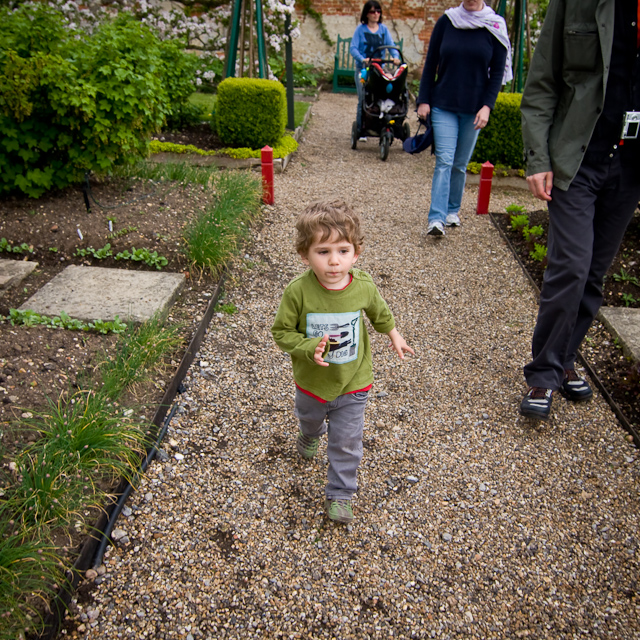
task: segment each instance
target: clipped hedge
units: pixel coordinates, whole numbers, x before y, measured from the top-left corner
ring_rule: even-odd
[[[471,161],[482,163],[488,161],[495,165],[499,164],[514,168],[524,168],[524,156],[522,139],[520,106],[522,94],[506,93],[500,93],[485,129],[480,132],[474,153]]]
[[[242,78],[226,78],[218,87],[218,96],[215,117],[215,124],[219,138],[226,145],[234,147],[247,147],[251,149],[259,149],[267,145],[274,146],[283,137],[287,120],[286,91],[280,82],[262,79]]]

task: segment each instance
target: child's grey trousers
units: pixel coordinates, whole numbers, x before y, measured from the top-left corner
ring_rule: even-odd
[[[329,463],[327,477],[328,481],[325,490],[326,497],[330,499],[351,499],[357,489],[357,470],[363,454],[362,442],[364,422],[364,413],[368,398],[368,391],[344,394],[329,402],[323,403],[296,389],[295,404],[295,414],[298,419],[301,432],[306,436],[319,437],[328,432],[327,455]]]

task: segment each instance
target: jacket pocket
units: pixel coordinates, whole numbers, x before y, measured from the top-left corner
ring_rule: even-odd
[[[577,24],[567,25],[564,31],[564,71],[582,71],[591,72],[595,71],[599,60],[601,56],[599,36],[596,23],[588,24]]]

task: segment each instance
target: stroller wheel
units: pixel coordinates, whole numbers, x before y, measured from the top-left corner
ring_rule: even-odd
[[[359,135],[358,129],[357,122],[353,122],[352,126],[351,135],[351,149],[356,149]]]
[[[403,124],[403,141],[410,137],[411,137],[411,130],[409,122],[405,121]]]
[[[387,132],[383,132],[380,138],[380,157],[382,161],[386,161],[388,157],[389,153],[390,143],[391,142],[389,134]]]

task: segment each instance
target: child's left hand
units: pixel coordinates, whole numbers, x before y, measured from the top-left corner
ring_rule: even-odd
[[[404,354],[407,353],[415,354],[414,350],[409,346],[399,332],[394,328],[388,335],[391,340],[390,347],[394,349],[397,353],[401,359],[405,359]]]
[[[325,334],[316,348],[314,354],[314,360],[318,365],[323,366],[329,366],[329,363],[323,360],[323,356],[329,337],[327,334]]]

